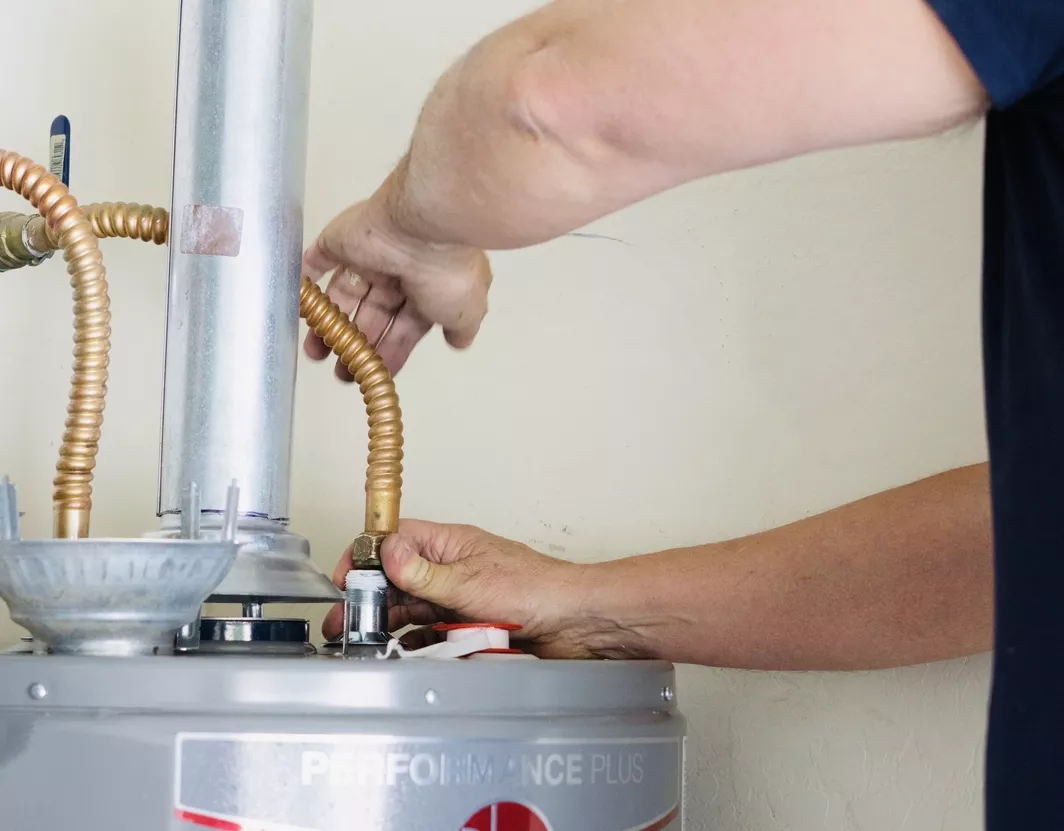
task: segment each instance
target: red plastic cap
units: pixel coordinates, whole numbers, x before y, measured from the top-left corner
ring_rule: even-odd
[[[441,632],[445,632],[464,629],[499,629],[509,631],[519,631],[522,627],[516,624],[502,623],[440,623],[433,626],[434,631]]]
[[[511,648],[506,649],[502,648],[491,648],[482,650],[472,654],[525,654],[522,650]]]

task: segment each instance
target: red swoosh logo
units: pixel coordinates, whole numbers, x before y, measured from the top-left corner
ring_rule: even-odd
[[[215,831],[242,831],[241,826],[237,823],[179,809],[175,811],[177,819]]]
[[[677,806],[664,816],[648,825],[635,829],[631,829],[631,831],[662,831],[679,817],[679,806]]]

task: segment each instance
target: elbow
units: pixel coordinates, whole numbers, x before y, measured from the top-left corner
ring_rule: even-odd
[[[618,166],[608,160],[610,150],[603,141],[590,96],[593,85],[557,39],[539,35],[516,42],[514,38],[490,38],[473,49],[444,79],[422,117],[423,127],[412,151],[414,180],[429,181],[445,176],[448,184],[435,195],[439,215],[461,214],[461,221],[439,231],[439,236],[489,250],[520,248],[544,242],[580,227],[614,208],[609,190],[616,185]],[[447,159],[446,171],[432,167]]]
[[[507,126],[525,141],[538,145],[552,146],[562,150],[576,149],[576,125],[569,116],[569,100],[572,96],[572,83],[563,72],[558,47],[546,45],[520,57],[503,84],[500,114]]]
[[[600,107],[586,74],[569,57],[563,45],[549,42],[522,56],[510,74],[504,89],[502,114],[509,128],[523,141],[573,166],[590,170],[598,166],[605,156],[614,154],[618,149],[607,140],[607,132],[602,129]]]
[[[624,103],[624,84],[616,84],[583,57],[583,53],[563,41],[548,42],[524,55],[514,68],[505,87],[503,117],[517,144],[528,150],[520,184],[523,193],[546,202],[560,212],[554,231],[566,233],[652,194],[683,178],[681,166],[671,162],[663,152],[663,144],[638,111],[633,115],[632,102]]]
[[[503,139],[484,146],[484,155],[518,198],[547,201],[559,211],[575,210],[599,203],[603,186],[610,178],[608,171],[617,171],[615,151],[604,142],[588,77],[569,59],[565,46],[549,41],[528,50],[514,59],[508,71],[500,77],[493,120]]]

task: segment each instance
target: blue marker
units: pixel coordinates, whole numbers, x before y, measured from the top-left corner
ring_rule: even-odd
[[[62,181],[64,185],[69,186],[70,136],[70,121],[66,116],[60,115],[52,123],[50,132],[49,163],[50,172]]]

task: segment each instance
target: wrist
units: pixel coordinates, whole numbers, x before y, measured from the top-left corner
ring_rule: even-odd
[[[645,577],[636,557],[623,560],[577,565],[570,585],[577,599],[566,606],[575,610],[574,618],[564,624],[590,658],[624,660],[653,659],[663,657],[657,631],[658,625],[644,609],[640,583]]]
[[[407,156],[369,199],[367,205],[371,226],[390,248],[402,254],[411,263],[433,266],[462,266],[472,255],[481,253],[463,244],[447,240],[441,231],[428,222],[407,191]],[[408,268],[403,271],[412,276],[417,270]]]
[[[406,242],[427,249],[460,247],[452,241],[447,241],[437,223],[432,222],[416,193],[411,172],[411,154],[407,153],[380,186],[370,201],[378,213],[380,220],[390,233]]]

